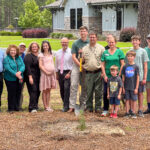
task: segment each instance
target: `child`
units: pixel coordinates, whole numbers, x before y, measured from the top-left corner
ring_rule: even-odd
[[[56,88],[56,84],[55,69],[52,55],[51,48],[51,47],[48,41],[43,41],[41,47],[41,52],[43,53],[39,54],[39,66],[41,71],[40,84],[40,91],[42,91],[42,98],[45,110],[51,112],[53,112],[53,110],[50,106],[49,108],[50,92],[50,91],[52,88]]]
[[[139,84],[139,67],[135,64],[134,60],[136,55],[135,51],[132,50],[128,52],[126,56],[128,61],[128,62],[123,68],[122,73],[123,77],[122,75],[123,87],[123,93],[125,94],[126,104],[126,112],[125,117],[127,118],[131,115],[132,118],[136,118],[135,112],[136,106],[137,97]],[[131,114],[129,114],[129,109],[131,110]]]
[[[147,77],[146,86],[147,100],[147,105],[148,107],[146,111],[143,113],[146,114],[150,113],[150,61],[148,63],[148,67],[147,65],[148,69]],[[145,49],[147,52],[149,59],[150,59],[150,33],[147,37],[147,41],[148,45],[149,46],[145,47]]]
[[[135,51],[136,52],[135,63],[139,68],[139,82],[138,97],[138,106],[139,104],[138,113],[139,117],[144,117],[143,113],[142,109],[143,111],[143,96],[144,88],[146,83],[147,73],[147,63],[149,60],[146,50],[140,47],[141,39],[141,37],[137,35],[135,35],[131,37],[131,39],[133,47],[133,51]]]
[[[112,76],[108,81],[107,90],[108,94],[107,92],[107,98],[110,99],[111,111],[110,117],[113,118],[117,118],[117,113],[119,108],[121,95],[122,89],[122,82],[121,78],[117,75],[118,73],[118,67],[114,65],[112,67],[111,65],[110,71]]]

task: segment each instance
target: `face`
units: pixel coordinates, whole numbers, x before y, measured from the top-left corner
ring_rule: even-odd
[[[10,54],[9,52],[10,56],[15,57],[17,53],[16,49],[15,48],[11,48],[10,50]]]
[[[26,48],[26,47],[22,45],[20,46],[19,47],[19,52],[20,54],[24,53],[24,52]]]
[[[115,48],[116,47],[116,43],[114,39],[115,38],[111,38],[110,40],[109,38],[108,46],[111,48]]]
[[[35,44],[32,44],[31,51],[33,53],[37,53],[39,49],[37,44],[33,43]]]
[[[48,52],[49,48],[49,45],[46,43],[44,43],[43,46],[43,50]]]
[[[83,38],[87,38],[88,32],[86,29],[82,29],[80,30],[80,34],[81,40]]]
[[[113,36],[112,35],[108,35],[106,38],[106,39],[107,44],[112,37],[113,39]]]
[[[63,50],[66,50],[68,47],[69,42],[67,38],[63,38],[61,41],[61,43]]]
[[[149,46],[150,43],[150,38],[147,38],[147,42]]]
[[[118,72],[117,70],[112,70],[110,71],[112,76],[114,77],[117,76]]]
[[[140,40],[136,39],[133,39],[132,42],[133,47],[139,47],[140,43]]]
[[[133,62],[135,58],[133,55],[129,55],[127,56],[128,62]]]
[[[97,40],[97,38],[95,34],[92,34],[89,36],[90,40],[90,44],[96,44]]]

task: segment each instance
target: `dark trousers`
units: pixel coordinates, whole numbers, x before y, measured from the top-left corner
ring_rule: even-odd
[[[65,109],[69,109],[69,104],[70,90],[70,77],[69,79],[65,79],[66,74],[70,71],[68,70],[69,71],[64,71],[63,74],[60,74],[60,70],[58,73],[59,79],[60,92],[63,103],[64,110]]]
[[[35,82],[37,81],[33,79],[34,80],[34,84],[32,86],[27,79],[26,83],[27,87],[30,98],[29,103],[29,112],[30,112],[35,109],[37,110],[38,108],[38,102],[40,94],[39,85],[39,81]]]
[[[103,109],[106,111],[110,110],[109,109],[109,100],[107,98],[107,82],[104,81],[104,90],[103,101],[104,105]]]
[[[1,97],[3,90],[3,73],[0,73],[0,108],[1,106]]]
[[[6,85],[8,94],[8,111],[19,111],[19,103],[21,94],[22,84],[23,83],[19,83],[19,80],[15,81],[11,81],[5,80]]]

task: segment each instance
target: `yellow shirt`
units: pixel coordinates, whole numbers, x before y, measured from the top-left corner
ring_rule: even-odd
[[[87,44],[84,48],[83,46],[83,53],[82,53],[85,63],[83,64],[83,68],[87,70],[88,71],[95,71],[101,68],[101,57],[105,49],[104,48],[104,47],[99,44],[97,44],[93,47],[90,47],[89,43],[88,46]]]

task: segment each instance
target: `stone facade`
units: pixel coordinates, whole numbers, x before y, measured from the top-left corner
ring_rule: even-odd
[[[109,35],[107,34],[111,34],[114,35],[117,39],[118,41],[120,36],[120,31],[103,31],[102,34],[104,36]]]
[[[64,25],[65,23],[64,27],[65,25],[65,30],[70,30],[70,17],[65,17],[64,20]]]

